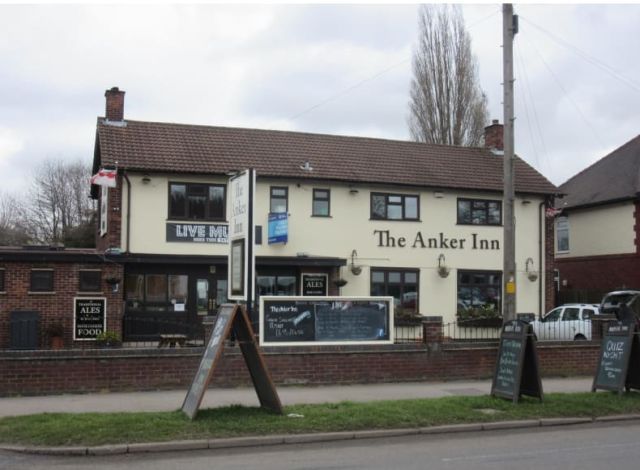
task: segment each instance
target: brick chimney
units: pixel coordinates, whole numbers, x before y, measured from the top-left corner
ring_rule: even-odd
[[[500,124],[498,119],[493,119],[491,125],[485,127],[485,148],[502,151],[504,150],[504,128],[503,124]]]
[[[124,115],[124,98],[125,92],[120,90],[117,86],[105,91],[106,103],[106,109],[105,116],[107,121],[118,122],[122,122]]]

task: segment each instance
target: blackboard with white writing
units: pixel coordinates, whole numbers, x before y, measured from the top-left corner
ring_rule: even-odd
[[[98,336],[106,331],[106,298],[92,298],[76,297],[74,300],[74,340],[79,341],[92,340],[96,340]]]
[[[336,297],[313,298],[305,297],[262,297],[260,314],[261,322],[261,344],[292,345],[330,343],[360,343],[388,343],[393,341],[393,305],[391,297],[380,297],[358,298]]]
[[[542,388],[539,376],[537,354],[531,326],[522,321],[516,320],[507,323],[503,326],[492,384],[491,395],[511,399],[516,403],[522,394],[542,398]]]
[[[602,340],[597,370],[591,390],[601,389],[615,391],[622,393],[623,389],[640,388],[640,382],[638,368],[640,364],[640,346],[637,331],[634,323],[626,323],[617,321],[610,324],[607,331]]]

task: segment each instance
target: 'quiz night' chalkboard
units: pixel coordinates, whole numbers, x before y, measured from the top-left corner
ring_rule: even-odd
[[[640,344],[637,329],[634,323],[626,323],[617,321],[610,324],[608,329],[602,340],[598,365],[593,384],[592,390],[601,389],[615,391],[622,393],[623,389],[640,388]]]
[[[543,395],[539,372],[537,354],[531,325],[519,320],[515,320],[507,323],[503,326],[492,384],[491,395],[518,401],[521,395],[533,396],[542,399]]]
[[[260,343],[267,345],[339,344],[378,344],[393,343],[393,297],[291,297],[263,296],[260,300]]]

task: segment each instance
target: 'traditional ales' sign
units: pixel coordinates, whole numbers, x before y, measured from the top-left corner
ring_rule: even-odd
[[[324,296],[328,295],[328,274],[304,274],[303,272],[301,285],[302,287],[302,296]]]
[[[97,336],[106,331],[106,298],[96,298],[74,297],[74,340],[80,341],[87,340],[95,340]]]

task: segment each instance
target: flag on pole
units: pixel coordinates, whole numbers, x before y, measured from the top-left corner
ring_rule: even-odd
[[[116,186],[116,181],[117,169],[100,169],[96,174],[91,177],[91,184],[115,188]]]
[[[562,209],[557,209],[553,207],[547,207],[545,211],[546,217],[549,218],[554,218],[562,212]]]

